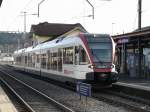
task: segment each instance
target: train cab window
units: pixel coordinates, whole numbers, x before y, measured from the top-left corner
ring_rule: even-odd
[[[89,64],[89,60],[87,55],[86,52],[82,46],[81,45],[79,49],[80,53],[79,51],[79,56],[80,62],[79,60],[80,64],[84,65]]]
[[[73,64],[73,47],[67,47],[69,48],[64,48],[63,51],[63,59],[64,57],[63,62],[65,64]]]

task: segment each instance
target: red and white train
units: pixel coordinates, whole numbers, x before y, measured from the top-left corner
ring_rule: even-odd
[[[25,48],[14,52],[15,63],[13,66],[23,70],[27,72],[31,72],[37,75],[39,75],[45,77],[54,79],[65,82],[72,82],[74,83],[78,81],[82,81],[90,83],[103,83],[110,84],[116,82],[118,79],[118,74],[115,68],[115,65],[113,64],[115,55],[115,44],[113,40],[109,35],[105,34],[95,34],[84,33],[74,36],[70,36],[58,38],[54,39],[54,40],[43,43],[40,44],[34,47]]]

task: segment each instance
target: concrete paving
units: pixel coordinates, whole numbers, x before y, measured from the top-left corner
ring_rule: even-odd
[[[10,99],[9,99],[7,95],[1,87],[0,85],[0,112],[18,112],[15,107],[12,103]]]

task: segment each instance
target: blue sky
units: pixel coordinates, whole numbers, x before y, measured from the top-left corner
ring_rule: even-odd
[[[88,0],[94,5],[95,9],[95,18],[93,21],[92,17],[87,17],[87,16],[92,14],[92,11],[90,5],[85,1],[87,0],[46,0],[41,4],[40,9],[40,15],[39,19],[37,16],[30,14],[37,13],[38,3],[42,0],[4,0],[0,9],[0,30],[3,31],[23,31],[24,29],[24,22],[23,13],[20,13],[26,11],[27,13],[27,19],[26,17],[27,22],[26,27],[27,31],[30,31],[30,28],[32,24],[37,24],[40,22],[44,22],[46,21],[50,23],[81,23],[89,32],[96,33],[102,33],[119,34],[129,32],[135,30],[137,27],[137,22],[138,18],[137,11],[137,6],[138,0],[113,0],[109,1],[99,0]],[[149,4],[150,0],[142,0],[143,1],[142,18],[142,26],[150,26],[150,8]]]

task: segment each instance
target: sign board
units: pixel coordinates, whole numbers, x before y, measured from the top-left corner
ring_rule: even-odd
[[[128,43],[129,41],[129,39],[127,38],[122,38],[120,39],[119,39],[117,43]]]
[[[91,96],[91,85],[89,84],[84,83],[80,82],[77,82],[77,87],[76,85],[77,89],[76,87],[78,93],[81,95],[87,96]]]

